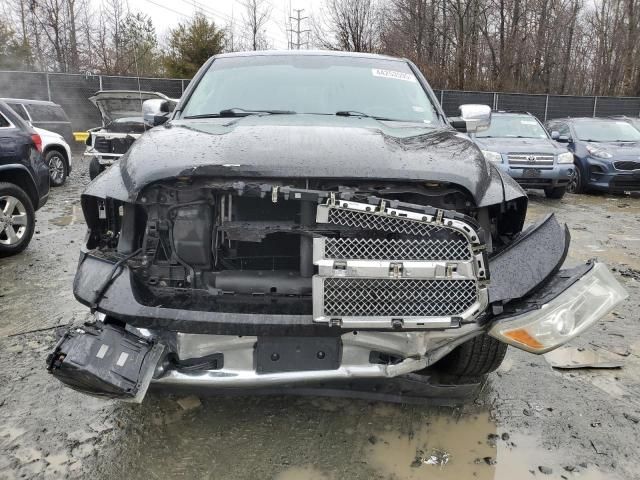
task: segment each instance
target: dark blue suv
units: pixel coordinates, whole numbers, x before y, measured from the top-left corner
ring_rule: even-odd
[[[553,120],[546,123],[548,129],[559,132],[559,141],[565,141],[569,150],[574,153],[575,174],[567,187],[567,192],[576,193],[593,190],[627,194],[640,192],[640,132],[626,121],[617,119],[591,118],[570,118]]]
[[[0,101],[0,257],[16,254],[25,249],[29,243],[34,232],[35,220],[35,212],[46,203],[49,192],[49,169],[42,156],[42,140],[36,131],[13,111],[6,103]]]

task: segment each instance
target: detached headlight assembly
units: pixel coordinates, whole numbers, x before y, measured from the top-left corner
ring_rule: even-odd
[[[558,155],[557,160],[558,164],[572,164],[574,161],[574,157],[572,152],[566,152]]]
[[[502,163],[502,156],[500,153],[491,151],[481,150],[482,154],[484,155],[485,159],[491,162],[498,163]]]
[[[532,353],[541,354],[557,348],[582,332],[609,313],[628,296],[626,291],[613,276],[605,265],[596,262],[590,271],[559,295],[539,308],[508,319],[496,322],[487,333],[496,339]]]
[[[590,155],[597,158],[608,159],[612,158],[612,154],[595,146],[591,145],[587,145],[586,148]]]

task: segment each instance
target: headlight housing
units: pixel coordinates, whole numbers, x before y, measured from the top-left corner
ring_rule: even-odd
[[[612,158],[612,154],[595,146],[591,145],[586,145],[586,148],[590,155],[591,155],[598,158],[607,159]]]
[[[609,313],[628,296],[626,291],[613,276],[605,265],[596,262],[590,271],[559,295],[540,307],[510,319],[496,322],[487,333],[496,339],[532,353],[544,353],[560,346],[584,331],[593,324]]]
[[[558,155],[557,160],[558,164],[572,164],[574,161],[574,157],[572,152],[566,152]]]
[[[491,162],[498,163],[502,163],[502,156],[500,153],[491,151],[481,150],[482,154],[484,155],[485,159]]]

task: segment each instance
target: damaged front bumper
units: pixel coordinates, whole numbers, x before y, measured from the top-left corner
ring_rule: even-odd
[[[488,259],[491,274],[484,312],[478,317],[451,322],[373,322],[360,318],[348,318],[343,322],[333,322],[311,315],[250,314],[188,310],[143,305],[134,295],[132,275],[125,261],[99,257],[92,252],[83,252],[74,284],[76,298],[100,313],[105,320],[88,329],[75,330],[60,341],[49,361],[49,370],[64,383],[85,393],[140,400],[149,384],[222,388],[251,388],[359,378],[381,378],[402,375],[428,367],[470,338],[487,333],[504,342],[533,353],[543,353],[561,345],[582,332],[609,312],[627,296],[624,290],[603,264],[593,261],[570,270],[558,270],[567,255],[570,234],[551,215],[522,233],[508,248]],[[328,267],[319,256],[319,274]]]

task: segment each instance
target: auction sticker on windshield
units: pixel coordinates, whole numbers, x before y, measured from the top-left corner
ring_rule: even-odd
[[[408,73],[390,70],[381,69],[377,68],[372,68],[372,74],[377,77],[381,77],[401,80],[413,82],[417,81],[414,75]]]

